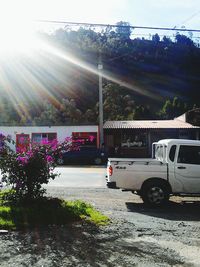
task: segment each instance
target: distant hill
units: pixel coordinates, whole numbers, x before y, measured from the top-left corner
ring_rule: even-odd
[[[103,72],[105,76],[103,81],[104,89],[104,118],[108,119],[163,118],[167,116],[167,107],[176,99],[174,106],[173,111],[169,117],[193,107],[200,102],[200,48],[188,37],[177,33],[174,41],[167,37],[160,38],[157,34],[152,36],[152,40],[140,39],[131,39],[131,31],[119,30],[114,31],[108,28],[103,32],[96,32],[91,29],[80,28],[76,31],[67,29],[60,29],[51,34],[39,33],[40,38],[48,45],[46,50],[35,51],[33,55],[13,58],[6,61],[0,60],[1,73],[0,86],[0,107],[1,115],[0,124],[47,124],[58,124],[87,123],[96,123],[98,119],[98,79],[97,66],[100,53],[104,67]]]

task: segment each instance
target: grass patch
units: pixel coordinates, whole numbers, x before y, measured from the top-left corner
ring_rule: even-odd
[[[71,209],[71,211],[87,221],[93,223],[97,225],[107,225],[109,222],[109,218],[100,212],[93,208],[93,206],[84,202],[80,200],[75,200],[77,201],[69,201],[65,203],[67,203],[67,207]]]
[[[72,201],[67,201],[56,198],[49,198],[45,197],[29,202],[18,202],[17,204],[12,201],[5,200],[4,196],[9,193],[0,193],[0,229],[14,229],[27,228],[39,226],[54,225],[63,225],[74,222],[83,220],[97,225],[105,225],[109,223],[109,218],[93,208],[93,206],[84,202],[80,200]]]

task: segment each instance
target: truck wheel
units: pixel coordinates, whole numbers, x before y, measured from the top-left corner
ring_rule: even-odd
[[[163,205],[167,203],[169,199],[169,191],[167,187],[164,183],[157,181],[153,181],[145,184],[142,190],[141,195],[143,201],[146,205],[151,206],[158,207]]]

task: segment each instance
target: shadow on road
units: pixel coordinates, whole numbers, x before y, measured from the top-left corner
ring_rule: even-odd
[[[142,203],[138,203],[126,202],[126,205],[129,212],[135,212],[143,214],[150,216],[166,219],[171,220],[184,221],[200,221],[200,201],[183,201],[180,203],[170,201],[168,205],[163,207],[155,208],[148,207],[146,206]]]
[[[95,258],[101,261],[97,251],[98,246],[95,237],[99,232],[98,227],[90,225],[73,224],[75,225],[55,226],[51,226],[44,228],[33,228],[32,230],[11,232],[6,236],[2,237],[11,241],[6,243],[5,251],[9,250],[9,257],[5,252],[5,256],[1,258],[1,266],[21,266],[25,264],[24,257],[26,257],[26,266],[90,266],[97,266],[92,264]],[[15,265],[10,264],[10,257],[15,258]],[[16,253],[19,257],[15,257]],[[16,251],[17,246],[17,252]]]

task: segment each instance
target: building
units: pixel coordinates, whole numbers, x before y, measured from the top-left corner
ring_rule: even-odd
[[[70,137],[75,140],[80,139],[84,140],[86,145],[87,144],[93,145],[99,147],[99,139],[98,126],[94,125],[86,125],[82,126],[0,126],[0,132],[5,135],[9,135],[16,143],[11,145],[11,147],[14,151],[17,148],[25,148],[29,146],[30,142],[39,143],[43,141],[48,141],[57,140],[58,142],[62,142],[67,138],[65,137]]]
[[[196,108],[191,110],[190,110],[183,114],[179,117],[177,119],[187,122],[195,126],[200,126],[200,108]]]
[[[152,149],[152,143],[162,139],[169,138],[200,139],[200,126],[193,125],[187,121],[198,122],[200,112],[198,108],[197,110],[188,112],[173,120],[144,120],[122,121],[107,121],[104,125],[104,134],[105,146],[108,151],[110,157],[115,155],[123,157],[151,157]],[[43,141],[50,141],[55,139],[59,142],[63,142],[66,137],[71,137],[73,140],[82,139],[86,145],[91,145],[99,147],[99,126],[95,125],[84,125],[80,126],[0,126],[0,133],[10,136],[16,143],[11,145],[13,149],[20,148],[29,147],[30,142],[39,143]]]
[[[105,122],[104,127],[105,144],[108,149],[109,155],[112,156],[116,155],[123,157],[151,157],[152,151],[152,143],[157,141],[161,139],[171,138],[194,139],[199,139],[200,135],[200,127],[191,125],[183,120],[177,118],[173,120],[145,120],[123,121],[109,121]]]

